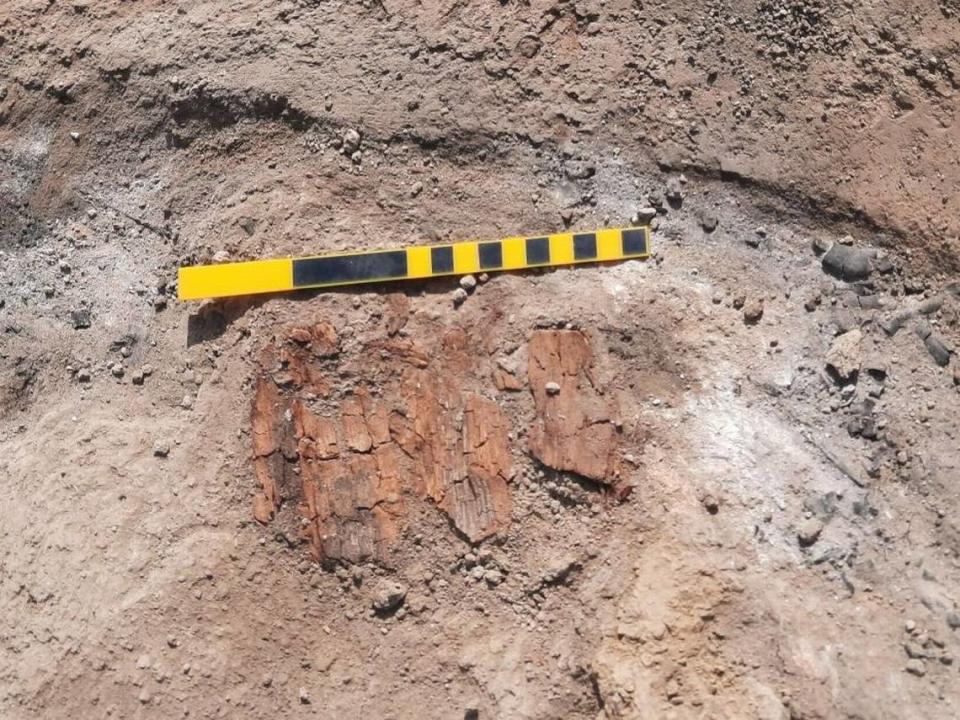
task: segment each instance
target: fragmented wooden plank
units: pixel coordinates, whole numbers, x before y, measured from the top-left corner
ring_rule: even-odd
[[[508,440],[508,427],[498,405],[477,395],[469,394],[466,399],[464,413],[463,450],[467,463],[466,473],[460,480],[454,479],[441,505],[452,518],[457,528],[473,542],[492,536],[509,524],[511,504],[507,483],[512,463]]]
[[[528,352],[528,368],[529,382],[536,406],[537,419],[529,435],[530,450],[539,461],[556,470],[572,472],[602,484],[613,484],[616,480],[618,456],[618,434],[614,423],[617,413],[614,401],[603,394],[596,377],[594,354],[586,336],[578,331],[550,330],[535,332],[530,341]]]
[[[510,497],[508,487],[512,461],[508,439],[508,425],[497,404],[461,386],[480,374],[464,370],[472,363],[465,332],[457,330],[437,337],[440,352],[429,352],[407,340],[378,341],[374,347],[380,354],[376,376],[354,378],[353,389],[335,402],[318,402],[311,388],[332,386],[318,357],[311,359],[305,350],[315,342],[315,334],[299,326],[279,341],[280,357],[296,380],[278,385],[271,373],[273,354],[266,353],[252,408],[254,463],[262,490],[254,504],[255,517],[265,523],[278,512],[286,495],[276,486],[276,478],[296,478],[299,513],[296,523],[318,560],[353,562],[386,558],[406,523],[405,495],[429,499],[449,516],[456,530],[476,543],[506,528],[510,519]],[[361,361],[373,348],[360,349],[358,358],[343,359],[354,367],[368,367]],[[280,514],[292,526],[295,518]]]

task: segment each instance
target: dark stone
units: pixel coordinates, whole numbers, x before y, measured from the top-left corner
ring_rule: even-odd
[[[909,311],[905,311],[894,316],[881,324],[881,327],[888,336],[892,337],[913,317],[913,313]]]
[[[91,314],[89,308],[82,308],[71,311],[71,319],[74,329],[85,329],[91,327]]]
[[[925,339],[925,345],[928,351],[938,365],[945,368],[949,363],[951,354],[950,350],[939,336],[931,333]]]
[[[824,270],[833,276],[848,282],[867,279],[871,271],[870,261],[871,255],[869,251],[858,248],[853,248],[835,243],[824,255],[822,259],[822,266]]]

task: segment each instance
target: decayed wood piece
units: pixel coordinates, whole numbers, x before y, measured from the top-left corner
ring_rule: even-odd
[[[616,403],[604,394],[597,381],[593,352],[586,336],[579,331],[565,330],[536,331],[530,340],[528,354],[529,383],[536,407],[537,419],[529,435],[530,450],[539,461],[556,470],[572,472],[600,483],[611,484],[616,483],[618,434],[613,421],[617,415]]]
[[[290,526],[297,525],[318,560],[354,562],[386,558],[406,523],[405,498],[412,495],[430,499],[449,516],[456,529],[473,542],[481,541],[506,528],[510,518],[509,480],[511,461],[507,423],[496,403],[461,387],[462,382],[477,375],[463,370],[471,363],[464,332],[453,331],[439,339],[441,350],[432,354],[408,340],[393,339],[376,342],[361,352],[379,354],[379,374],[332,405],[309,400],[329,395],[335,376],[327,378],[321,362],[336,345],[334,329],[319,331],[323,322],[309,328],[299,327],[288,331],[276,352],[265,352],[255,390],[251,413],[254,467],[261,488],[254,501],[255,518],[266,523],[279,513]],[[285,517],[282,507],[297,507],[296,517]]]

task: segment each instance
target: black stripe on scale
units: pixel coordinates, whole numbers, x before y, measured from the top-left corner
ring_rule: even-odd
[[[573,238],[574,260],[587,260],[596,259],[597,255],[597,242],[595,233],[586,233],[582,234],[575,234]]]
[[[479,261],[481,269],[494,269],[501,268],[503,264],[502,253],[502,245],[500,241],[492,242],[478,243]]]
[[[645,229],[626,229],[621,231],[622,249],[623,255],[643,255],[647,253],[647,238]]]
[[[452,273],[454,269],[454,263],[453,248],[450,246],[431,247],[431,270],[432,274]]]
[[[299,259],[293,260],[293,286],[299,287],[337,283],[404,278],[408,272],[407,255],[405,250],[396,250],[350,255]]]
[[[527,265],[548,264],[550,261],[550,251],[549,238],[545,237],[538,237],[534,238],[528,238],[525,240],[526,260]]]

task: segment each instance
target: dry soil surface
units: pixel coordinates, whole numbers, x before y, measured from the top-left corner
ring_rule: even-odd
[[[955,0],[510,1],[4,1],[0,6],[0,710],[2,718],[565,718],[951,719],[960,714],[960,282],[960,7]],[[454,304],[457,278],[196,304],[176,302],[178,265],[624,225],[650,221],[656,255],[643,262],[478,277],[465,302]]]

